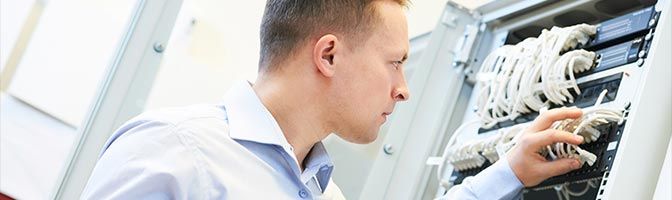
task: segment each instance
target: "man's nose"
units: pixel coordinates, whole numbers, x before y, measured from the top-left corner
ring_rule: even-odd
[[[393,97],[395,100],[396,101],[407,101],[410,96],[405,78],[402,73],[401,79],[401,83],[396,87],[395,88],[393,92]]]

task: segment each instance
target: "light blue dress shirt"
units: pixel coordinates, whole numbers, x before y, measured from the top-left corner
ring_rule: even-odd
[[[305,170],[301,171],[291,145],[287,141],[275,119],[265,107],[247,82],[242,82],[235,85],[226,95],[222,105],[198,105],[147,112],[125,123],[108,140],[81,196],[82,199],[344,199],[340,189],[331,180],[333,165],[322,143],[317,143],[305,159]],[[453,187],[442,199],[512,199],[520,196],[522,185],[515,176],[506,162],[500,161],[477,176],[465,179],[464,184]]]
[[[333,165],[322,143],[317,143],[304,160],[305,168],[302,172],[291,146],[287,141],[276,121],[261,102],[247,82],[243,82],[234,86],[227,94],[222,105],[199,105],[161,110],[145,113],[129,121],[113,134],[107,142],[83,192],[81,198],[86,199],[344,199],[340,190],[331,180]]]

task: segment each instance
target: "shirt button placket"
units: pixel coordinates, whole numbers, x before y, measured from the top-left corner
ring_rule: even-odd
[[[304,198],[304,199],[308,197],[308,192],[304,189],[299,190],[299,194],[298,192],[299,197]]]

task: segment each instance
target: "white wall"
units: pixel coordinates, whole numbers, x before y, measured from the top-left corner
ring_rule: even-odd
[[[96,92],[102,76],[116,52],[120,41],[125,34],[132,11],[136,4],[137,0],[58,0],[47,4],[13,77],[8,93],[53,116],[62,121],[74,126],[78,126],[82,120]]]
[[[217,103],[235,81],[243,80],[255,81],[256,77],[259,47],[259,26],[263,12],[265,1],[258,0],[250,1],[237,1],[235,4],[227,1],[209,0],[185,0],[170,40],[156,81],[147,103],[147,109],[154,109],[162,107],[186,105],[196,103]]]
[[[415,37],[424,33],[430,32],[436,25],[446,2],[446,0],[412,0],[407,11],[407,17],[409,29],[409,38]]]
[[[0,34],[0,73],[3,70],[8,59],[9,55],[17,40],[24,23],[29,13],[31,8],[35,2],[34,0],[0,0],[0,30],[2,30],[2,34]]]

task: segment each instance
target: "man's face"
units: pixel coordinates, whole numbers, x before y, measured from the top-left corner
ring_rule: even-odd
[[[406,100],[409,96],[403,70],[403,63],[406,59],[409,47],[407,25],[403,7],[391,1],[378,1],[376,6],[380,19],[371,31],[370,38],[363,44],[351,44],[360,45],[352,48],[334,59],[342,59],[337,67],[338,71],[334,76],[334,108],[330,109],[339,121],[333,122],[340,125],[335,133],[347,141],[357,143],[370,143],[376,139],[380,127],[392,112],[397,102]]]

